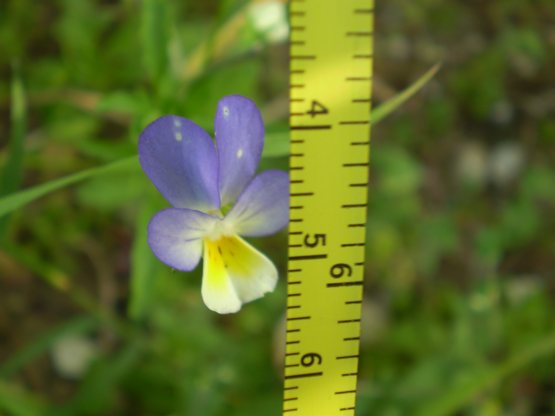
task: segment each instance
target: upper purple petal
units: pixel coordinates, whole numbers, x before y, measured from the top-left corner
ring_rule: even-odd
[[[218,165],[217,154],[214,143],[208,134],[201,127],[189,120],[178,116],[170,115],[159,118],[146,127],[141,134],[139,140],[139,159],[144,171],[164,197],[175,207],[196,209],[204,211],[220,208],[220,202],[218,184]]]
[[[275,170],[268,170],[256,176],[240,196],[235,205],[224,218],[224,222],[238,234],[246,236],[260,236],[272,234],[287,225],[289,214],[289,177],[286,172]]]
[[[151,220],[148,226],[148,242],[155,255],[162,261],[168,265],[178,270],[185,271],[189,271],[195,268],[199,261],[202,253],[202,238],[213,229],[216,222],[221,221],[218,218],[195,210],[170,208],[158,212]]]
[[[255,174],[262,153],[264,137],[264,126],[260,112],[253,101],[237,95],[223,97],[219,102],[215,120],[215,132],[219,158],[220,178],[219,186],[222,206],[226,205],[235,201]]]

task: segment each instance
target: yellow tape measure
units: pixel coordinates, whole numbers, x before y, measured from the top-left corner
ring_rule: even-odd
[[[291,179],[286,352],[283,414],[307,416],[354,415],[355,407],[363,287],[369,153],[372,56],[373,0],[290,0],[291,37],[290,60],[290,115],[291,145],[290,168]]]

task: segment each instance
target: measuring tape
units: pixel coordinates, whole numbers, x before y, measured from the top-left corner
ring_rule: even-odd
[[[373,47],[373,0],[290,0],[291,41],[290,54],[290,118],[291,140],[290,173],[291,178],[288,277],[287,325],[283,415],[308,416],[354,415],[358,367],[361,311],[363,287],[368,177],[370,145],[370,113]]]

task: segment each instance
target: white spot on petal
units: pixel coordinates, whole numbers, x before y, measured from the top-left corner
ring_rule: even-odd
[[[176,141],[180,142],[183,138],[181,132],[175,132],[175,137]]]
[[[230,112],[229,107],[225,106],[224,106],[222,110],[223,112],[224,118],[227,118],[230,114]]]
[[[236,153],[236,155],[237,159],[241,159],[243,155],[243,149],[240,148]]]
[[[180,120],[176,118],[174,118],[173,121],[174,126],[178,128],[182,125]]]

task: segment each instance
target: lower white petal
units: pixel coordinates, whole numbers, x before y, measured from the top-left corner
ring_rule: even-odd
[[[269,259],[241,238],[237,236],[223,236],[216,241],[204,240],[204,263],[202,292],[203,300],[210,309],[220,313],[231,313],[236,312],[240,309],[242,304],[260,298],[266,293],[271,292],[276,286],[278,275],[277,270]]]

